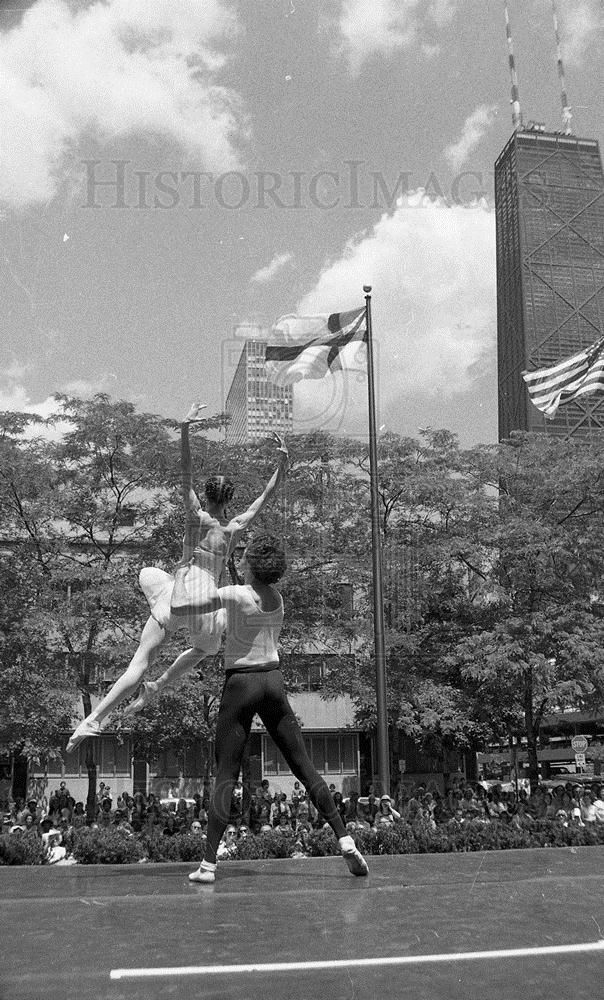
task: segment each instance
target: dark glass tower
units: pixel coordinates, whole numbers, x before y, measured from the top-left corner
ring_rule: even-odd
[[[555,364],[604,336],[604,175],[597,141],[547,132],[536,126],[515,131],[495,164],[495,187],[497,242],[498,376],[499,438],[504,439],[515,429],[585,437],[604,428],[604,395],[589,395],[561,407],[553,420],[548,420],[530,403],[521,372]]]

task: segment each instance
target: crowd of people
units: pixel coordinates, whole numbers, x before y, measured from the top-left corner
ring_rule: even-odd
[[[497,823],[528,829],[545,819],[567,826],[604,823],[604,803],[600,781],[577,783],[567,781],[551,788],[540,784],[531,794],[527,790],[505,791],[498,784],[488,789],[478,782],[463,782],[443,795],[420,785],[410,791],[401,784],[394,795],[375,796],[371,787],[364,796],[353,791],[346,798],[332,784],[329,791],[349,833],[376,830],[403,822],[418,830],[455,830],[468,823],[488,824]],[[210,794],[197,793],[191,798],[161,799],[152,793],[119,794],[114,800],[110,788],[101,781],[96,798],[94,819],[88,819],[83,801],[76,802],[63,781],[46,802],[35,798],[7,802],[2,832],[15,837],[32,837],[41,839],[51,863],[68,859],[74,831],[85,826],[101,829],[118,829],[128,836],[140,835],[168,837],[184,833],[204,841],[207,828]],[[272,790],[268,780],[263,780],[247,802],[241,780],[237,782],[233,791],[230,820],[220,844],[218,857],[233,855],[240,839],[275,830],[295,835],[295,856],[304,856],[307,834],[326,826],[306,791],[296,781],[290,794]]]

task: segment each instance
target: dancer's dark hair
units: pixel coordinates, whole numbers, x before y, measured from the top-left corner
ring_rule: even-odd
[[[209,501],[218,504],[226,504],[231,500],[234,494],[235,488],[233,483],[225,477],[221,475],[213,475],[205,482],[205,495]]]
[[[287,562],[284,548],[277,537],[269,534],[258,534],[248,544],[245,551],[246,560],[255,578],[260,582],[266,584],[276,583],[281,577],[287,568]]]

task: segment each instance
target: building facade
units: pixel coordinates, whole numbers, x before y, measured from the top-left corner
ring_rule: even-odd
[[[278,387],[268,379],[266,371],[266,340],[248,338],[244,343],[225,402],[225,410],[231,416],[226,433],[226,443],[239,444],[259,441],[265,438],[271,430],[282,434],[291,433],[293,429],[293,386]]]
[[[604,177],[598,141],[544,131],[538,125],[515,131],[495,163],[499,438],[506,438],[514,430],[587,437],[604,428],[604,397],[599,394],[588,395],[561,407],[553,420],[547,420],[530,402],[521,371],[549,366],[575,353],[604,336]]]

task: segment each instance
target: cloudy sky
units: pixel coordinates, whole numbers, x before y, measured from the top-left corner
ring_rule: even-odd
[[[271,325],[283,314],[339,311],[363,304],[362,284],[372,284],[380,426],[413,436],[421,426],[448,427],[466,444],[496,440],[496,330],[493,162],[512,132],[502,0],[72,0],[0,3],[0,135],[0,224],[3,228],[0,363],[0,408],[49,412],[53,392],[101,392],[135,401],[139,408],[177,417],[197,398],[221,410],[245,330],[256,324]],[[578,135],[604,139],[604,33],[602,0],[558,0],[568,88]],[[550,0],[509,0],[524,117],[561,127]],[[342,433],[363,435],[367,421],[364,379],[351,375],[295,387],[298,427],[323,426]]]

